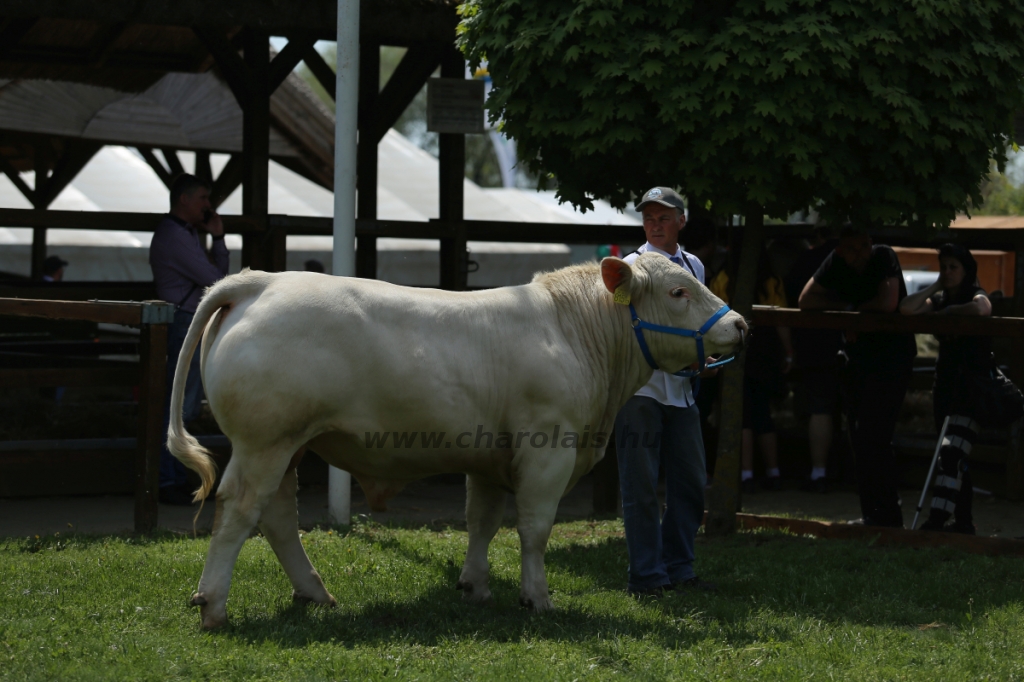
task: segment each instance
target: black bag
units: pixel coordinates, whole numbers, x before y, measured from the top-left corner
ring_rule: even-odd
[[[987,428],[1004,428],[1024,416],[1024,396],[1006,375],[996,367],[989,370],[981,370],[965,371],[963,377],[964,385],[970,405],[973,418]]]

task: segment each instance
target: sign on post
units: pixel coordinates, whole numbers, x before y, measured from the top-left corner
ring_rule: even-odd
[[[484,110],[485,86],[484,81],[448,78],[432,78],[428,80],[427,101],[427,129],[432,132],[443,133],[468,134],[484,133]]]

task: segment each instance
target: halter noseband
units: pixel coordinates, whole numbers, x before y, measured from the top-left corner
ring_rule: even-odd
[[[698,360],[701,366],[697,369],[685,369],[675,373],[675,376],[690,378],[698,376],[703,371],[724,365],[734,360],[739,353],[739,349],[730,355],[708,364],[704,352],[703,337],[730,309],[728,305],[724,305],[705,322],[698,330],[694,330],[658,325],[641,320],[638,316],[632,303],[628,303],[632,321],[632,327],[636,336],[642,353],[648,365],[653,369],[659,369],[646,343],[642,330],[647,330],[694,338],[697,346]]]

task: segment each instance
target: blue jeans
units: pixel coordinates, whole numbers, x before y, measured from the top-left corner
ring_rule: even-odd
[[[629,558],[628,590],[641,591],[684,581],[694,577],[694,542],[704,514],[704,489],[706,482],[705,454],[702,439],[699,409],[695,406],[684,408],[664,405],[649,397],[633,396],[622,409],[614,422],[625,531]],[[666,490],[666,508],[663,516],[657,493],[658,470],[664,467]]]
[[[161,450],[159,473],[159,487],[186,486],[186,467],[170,453],[166,444],[166,435],[170,421],[170,399],[176,367],[183,344],[194,314],[177,310],[168,331],[167,378],[163,428],[163,444]],[[200,415],[203,395],[200,367],[200,354],[198,346],[190,362],[182,410],[184,421],[192,421]]]

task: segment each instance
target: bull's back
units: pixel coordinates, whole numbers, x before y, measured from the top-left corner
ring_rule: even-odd
[[[355,434],[387,430],[446,430],[520,419],[514,412],[523,409],[521,395],[543,403],[558,398],[549,394],[568,390],[559,376],[566,368],[567,350],[559,337],[553,309],[545,304],[543,293],[530,286],[466,293],[411,289],[374,281],[332,277],[311,273],[282,273],[268,276],[263,291],[232,306],[221,318],[204,363],[204,379],[211,406],[226,433],[303,428],[315,432],[334,431]]]

